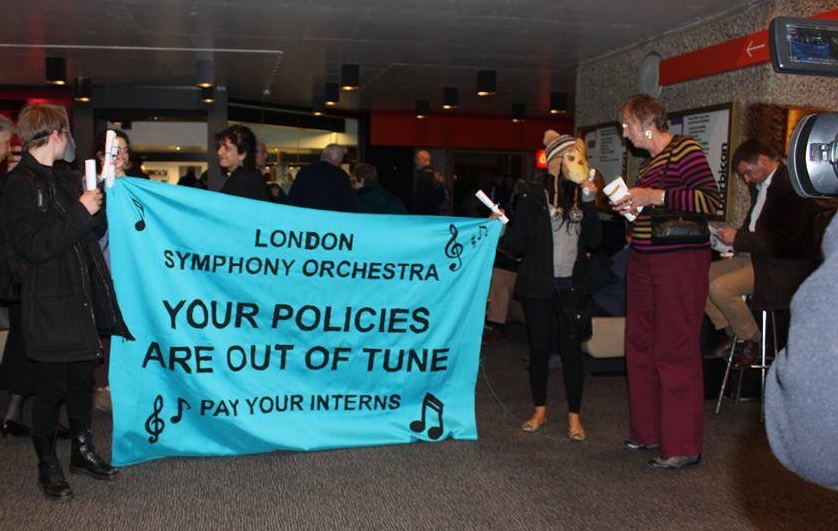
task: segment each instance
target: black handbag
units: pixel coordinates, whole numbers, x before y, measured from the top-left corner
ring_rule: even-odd
[[[710,232],[706,216],[700,213],[657,208],[652,208],[649,212],[651,219],[651,238],[653,245],[694,244],[707,242],[710,236]]]
[[[649,210],[651,221],[651,240],[653,245],[698,244],[709,241],[710,233],[708,222],[705,214],[688,211],[680,211],[656,207]],[[663,185],[672,156],[671,148],[669,156],[659,181],[659,187],[663,189]]]

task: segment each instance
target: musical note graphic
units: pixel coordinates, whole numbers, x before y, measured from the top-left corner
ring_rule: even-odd
[[[170,421],[174,424],[179,423],[182,419],[184,411],[191,409],[191,406],[187,400],[183,398],[179,397],[177,404],[177,412],[175,416],[170,417]]]
[[[157,395],[154,401],[154,408],[152,414],[147,419],[145,423],[145,429],[150,435],[149,442],[153,444],[156,443],[160,435],[165,428],[165,421],[160,418],[159,415],[163,408],[164,402],[162,395]]]
[[[449,227],[449,231],[451,232],[452,236],[445,246],[445,253],[447,257],[458,260],[457,262],[449,265],[449,269],[453,272],[459,270],[462,265],[461,255],[463,250],[463,245],[457,242],[458,230],[452,223]]]
[[[138,231],[143,231],[146,226],[144,212],[144,208],[142,204],[136,199],[132,198],[131,200],[134,205],[138,211],[140,219],[135,223],[135,229]]]
[[[422,404],[421,419],[411,422],[409,427],[414,432],[418,433],[424,431],[426,426],[426,414],[429,409],[436,414],[437,420],[437,425],[429,428],[427,432],[428,437],[434,440],[438,439],[442,434],[444,429],[442,416],[444,405],[440,400],[430,393],[426,393]]]
[[[474,248],[484,237],[488,236],[488,228],[484,225],[480,225],[478,228],[478,235],[471,235],[471,244]]]

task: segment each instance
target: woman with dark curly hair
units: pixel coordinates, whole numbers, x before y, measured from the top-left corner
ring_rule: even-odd
[[[218,163],[227,173],[227,179],[221,190],[222,193],[259,200],[270,201],[270,195],[264,178],[256,166],[256,153],[257,143],[256,138],[251,129],[245,126],[236,124],[226,128],[216,134]]]

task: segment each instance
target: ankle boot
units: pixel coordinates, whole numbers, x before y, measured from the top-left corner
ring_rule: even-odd
[[[39,460],[38,467],[38,482],[45,495],[48,500],[60,502],[67,501],[73,498],[73,493],[65,478],[60,464],[55,453],[55,433],[44,435],[33,435],[32,440]]]
[[[70,418],[71,443],[72,447],[70,465],[70,472],[75,473],[85,473],[96,479],[103,480],[112,480],[118,474],[118,470],[97,454],[93,441],[93,436],[87,424],[80,420]]]

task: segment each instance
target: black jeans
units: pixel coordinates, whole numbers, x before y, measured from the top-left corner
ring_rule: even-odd
[[[72,362],[39,362],[37,367],[36,390],[33,403],[32,435],[47,435],[54,432],[58,423],[58,407],[62,400],[66,402],[67,417],[81,420],[85,426],[89,426],[92,403],[92,389],[94,368],[98,360]]]
[[[555,326],[557,330],[558,344],[562,362],[562,373],[569,413],[580,413],[583,392],[584,368],[580,341],[571,337],[571,324],[562,307],[558,292],[554,291],[553,299],[541,299],[520,297],[527,328],[530,354],[529,365],[529,379],[533,402],[536,407],[546,405],[546,400],[549,371],[549,358],[554,350],[553,331]]]

